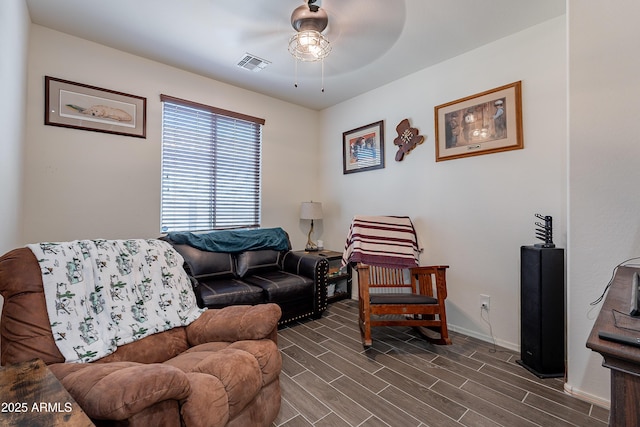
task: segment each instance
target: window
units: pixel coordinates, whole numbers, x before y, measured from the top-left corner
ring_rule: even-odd
[[[246,227],[258,227],[260,222],[261,156],[261,131],[264,120],[167,96],[161,94],[163,104],[162,135],[161,232],[194,231]]]

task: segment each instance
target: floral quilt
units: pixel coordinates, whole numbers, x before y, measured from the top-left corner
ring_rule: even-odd
[[[67,362],[91,362],[114,352],[118,346],[138,340],[146,336],[180,326],[186,326],[199,317],[204,310],[198,308],[189,278],[183,268],[183,258],[166,241],[136,239],[132,240],[85,240],[56,243],[43,243],[28,245],[38,260],[42,274],[46,303],[52,331],[58,347]]]

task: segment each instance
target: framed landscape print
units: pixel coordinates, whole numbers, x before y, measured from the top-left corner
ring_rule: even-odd
[[[116,134],[137,137],[146,138],[146,98],[51,77],[45,75],[45,125],[49,125]]]
[[[459,158],[519,149],[523,148],[521,81],[513,83],[437,106],[435,108],[436,161],[449,160]]]
[[[384,125],[383,121],[379,121],[343,133],[343,174],[351,173],[384,168]]]

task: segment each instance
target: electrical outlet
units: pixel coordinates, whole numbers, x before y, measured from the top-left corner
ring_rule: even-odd
[[[490,311],[490,296],[485,294],[480,294],[480,306],[482,310]]]

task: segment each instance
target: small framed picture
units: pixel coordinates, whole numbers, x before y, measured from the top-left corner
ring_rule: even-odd
[[[384,124],[382,120],[374,123],[351,130],[343,133],[343,172],[344,174],[384,168]]]
[[[142,138],[146,138],[146,98],[51,77],[45,75],[45,125],[49,125],[116,134]]]
[[[436,161],[450,160],[459,158],[519,149],[523,148],[521,81],[513,83],[434,107],[435,109]]]

